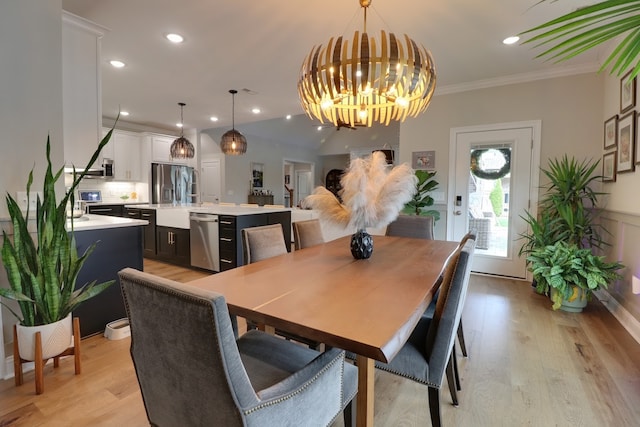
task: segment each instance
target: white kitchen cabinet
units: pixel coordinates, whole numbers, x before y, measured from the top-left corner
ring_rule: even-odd
[[[74,165],[79,169],[87,165],[101,138],[101,93],[100,74],[101,60],[100,49],[101,39],[106,29],[84,19],[63,11],[62,22],[62,49],[63,135],[65,164],[69,166]]]
[[[152,135],[151,138],[152,162],[171,163],[173,159],[171,158],[170,153],[170,147],[172,143],[175,138],[171,137],[156,135]]]
[[[141,148],[140,135],[121,131],[114,131],[110,144],[113,144],[114,156],[114,179],[121,181],[142,181],[141,162]]]
[[[153,162],[158,163],[164,163],[186,165],[194,167],[197,165],[197,152],[193,159],[184,159],[172,158],[170,154],[170,148],[172,143],[178,136],[173,136],[150,133],[144,133],[142,140],[143,163],[149,163]]]

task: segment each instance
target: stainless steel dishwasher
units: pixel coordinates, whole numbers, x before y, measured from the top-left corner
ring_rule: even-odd
[[[218,215],[206,213],[202,213],[190,212],[190,245],[191,265],[197,267],[216,272],[220,271],[218,231]]]

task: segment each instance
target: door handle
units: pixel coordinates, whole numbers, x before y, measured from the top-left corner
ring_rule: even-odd
[[[455,211],[454,210],[454,215],[458,216],[462,215],[462,212],[459,210]]]

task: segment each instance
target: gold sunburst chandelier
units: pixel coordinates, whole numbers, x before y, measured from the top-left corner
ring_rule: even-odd
[[[435,89],[436,77],[434,62],[430,52],[406,35],[399,39],[392,33],[381,32],[379,41],[367,34],[366,26],[367,10],[373,0],[358,0],[364,11],[364,29],[362,33],[355,31],[351,44],[342,36],[330,38],[326,46],[315,45],[302,64],[298,88],[299,96],[304,110],[311,118],[316,117],[322,122],[326,120],[337,126],[340,121],[351,126],[360,125],[370,126],[375,122],[387,125],[393,120],[402,122],[409,116],[414,117],[425,111],[429,104]]]

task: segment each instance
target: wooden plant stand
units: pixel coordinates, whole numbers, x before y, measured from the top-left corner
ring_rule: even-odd
[[[54,361],[54,368],[59,367],[59,361],[60,357],[73,355],[75,363],[75,375],[81,374],[81,365],[80,358],[81,354],[80,343],[80,336],[79,317],[73,318],[73,334],[74,346],[68,348],[58,355],[53,357]],[[35,366],[35,388],[38,395],[44,393],[44,386],[43,371],[48,359],[42,359],[42,345],[40,331],[35,334],[35,360],[33,361]],[[17,329],[14,324],[13,338],[14,366],[15,386],[23,385],[23,377],[22,364],[31,362],[20,357],[19,353]]]

